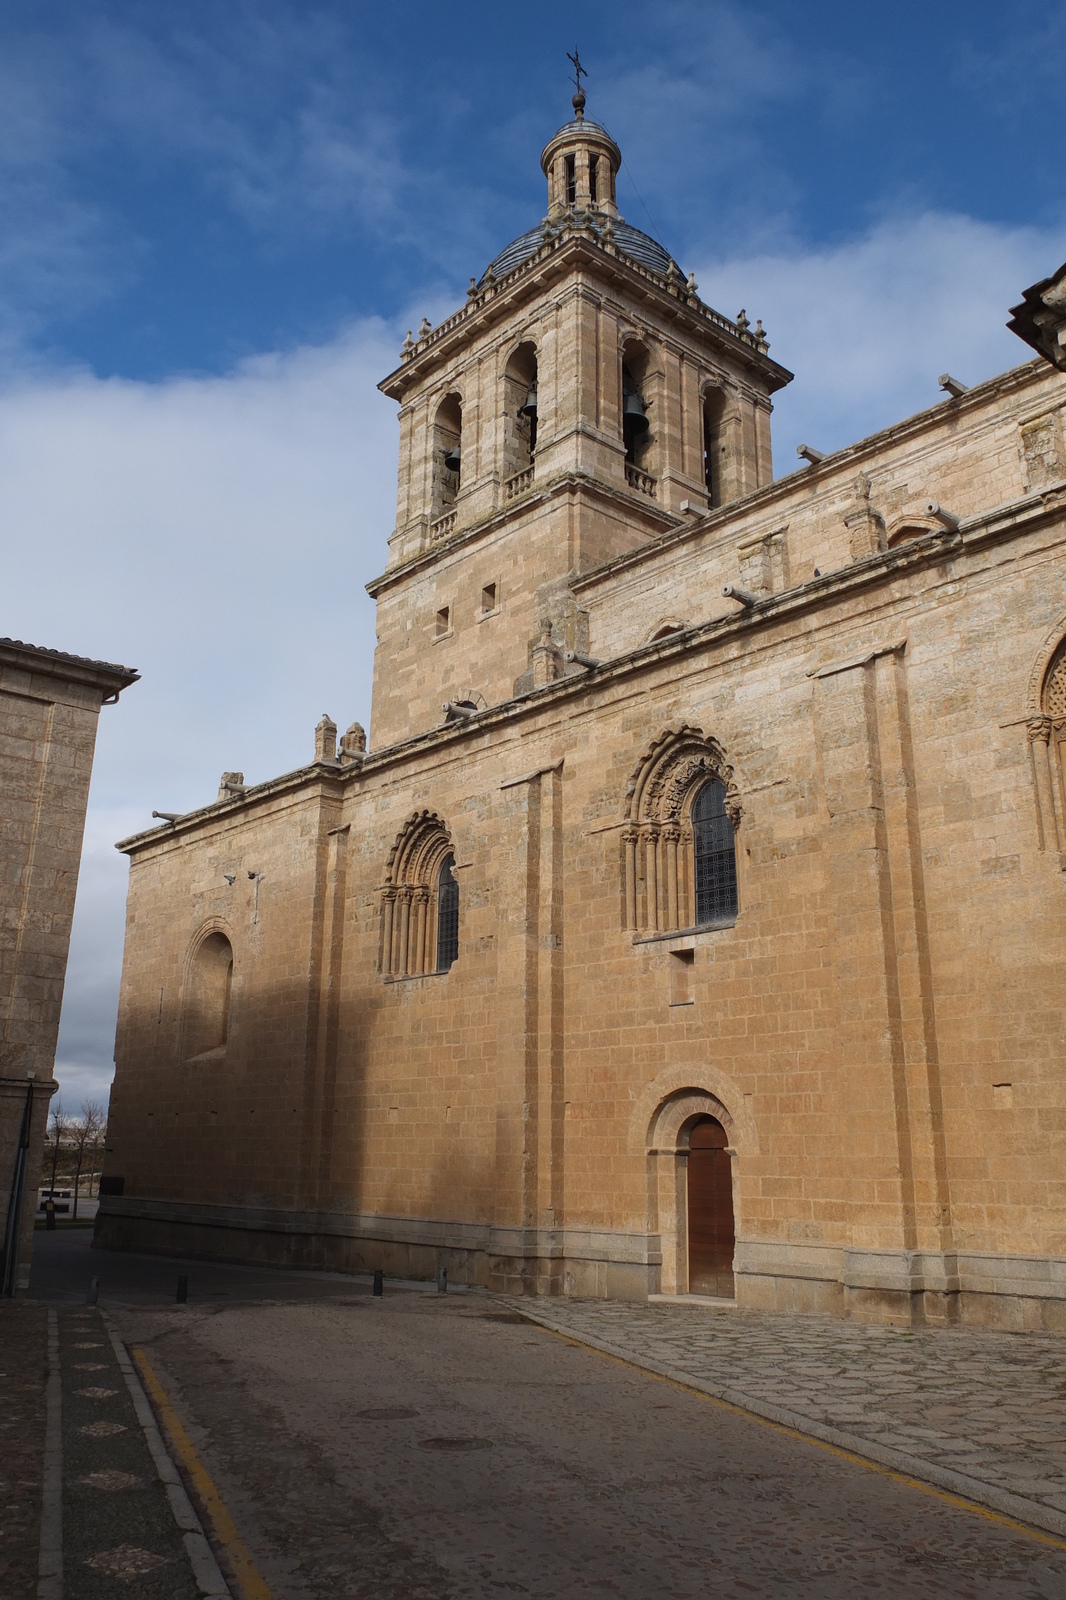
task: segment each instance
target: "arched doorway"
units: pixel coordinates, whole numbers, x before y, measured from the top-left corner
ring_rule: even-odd
[[[687,1183],[688,1242],[688,1288],[690,1293],[730,1298],[734,1295],[733,1259],[735,1243],[731,1164],[726,1130],[716,1118],[706,1116],[698,1119],[690,1129]]]

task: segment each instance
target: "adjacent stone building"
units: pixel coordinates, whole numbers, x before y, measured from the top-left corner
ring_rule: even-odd
[[[1041,358],[978,386],[775,482],[770,459],[771,398],[788,380],[759,326],[712,311],[663,248],[618,215],[614,186],[621,155],[581,98],[541,157],[549,191],[545,220],[498,255],[453,316],[408,338],[383,391],[400,405],[399,507],[385,571],[368,586],[379,608],[371,741],[321,720],[310,765],[253,788],[227,773],[216,803],[125,842],[132,874],[100,1244],[451,1278],[515,1290],[630,1298],[697,1291],[755,1307],[895,1319],[1066,1327],[1066,1089],[1062,1005],[1066,891],[1066,377]]]
[[[0,1262],[0,1294],[13,1295],[28,1287],[35,1203],[50,1097],[54,1093],[53,1068],[99,711],[139,676],[129,669],[0,638],[0,1062],[0,1178],[6,1222]]]

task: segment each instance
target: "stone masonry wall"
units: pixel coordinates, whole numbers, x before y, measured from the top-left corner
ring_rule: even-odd
[[[1017,418],[1058,403],[1062,380],[1025,368],[964,410],[940,408],[911,439],[869,446],[870,503],[892,526],[891,487],[904,482],[968,519],[959,535],[917,527],[889,551],[849,549],[843,467],[763,490],[776,528],[788,526],[793,577],[756,609],[716,616],[713,553],[745,543],[757,506],[744,504],[708,538],[700,582],[700,535],[586,584],[593,621],[613,641],[605,667],[538,686],[518,705],[488,708],[471,724],[418,734],[344,772],[327,761],[134,842],[109,1173],[124,1177],[124,1193],[102,1207],[99,1235],[106,1242],[432,1274],[437,1268],[502,1287],[630,1296],[686,1287],[683,1156],[665,1131],[671,1105],[709,1108],[727,1125],[734,1169],[738,1298],[748,1305],[900,1319],[964,1317],[1018,1326],[1066,1322],[1061,970],[1066,810],[1056,723],[1041,744],[1043,675],[1066,628],[1066,483],[1044,476],[1034,492]],[[738,796],[739,915],[732,927],[626,927],[626,788],[655,740],[684,726],[723,749]],[[434,812],[448,832],[460,885],[460,957],[449,972],[387,979],[381,971],[382,891],[390,851],[413,812]],[[224,1052],[191,1064],[180,1058],[182,982],[195,940],[217,924],[233,942],[232,1026]],[[663,616],[680,612],[687,570],[699,628],[637,652]],[[820,554],[824,577],[803,581]]]
[[[3,639],[0,645],[0,956],[0,1202],[11,1220],[13,1167],[29,1083],[36,1085],[15,1280],[15,1292],[25,1291],[28,1281],[36,1191],[50,1095],[54,1092],[53,1069],[99,710],[105,697],[116,696],[137,674]]]

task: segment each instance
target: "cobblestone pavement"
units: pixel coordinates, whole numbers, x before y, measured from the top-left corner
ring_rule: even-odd
[[[704,1306],[524,1298],[506,1303],[545,1325],[646,1368],[691,1383],[712,1394],[1066,1536],[1066,1338],[968,1329],[897,1329],[827,1318],[769,1316]]]

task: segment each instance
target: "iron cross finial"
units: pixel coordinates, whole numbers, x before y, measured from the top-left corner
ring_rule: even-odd
[[[583,93],[581,79],[588,76],[587,70],[581,65],[577,46],[576,45],[574,54],[567,53],[567,57],[574,67],[574,77],[570,80],[574,82],[578,93]]]

